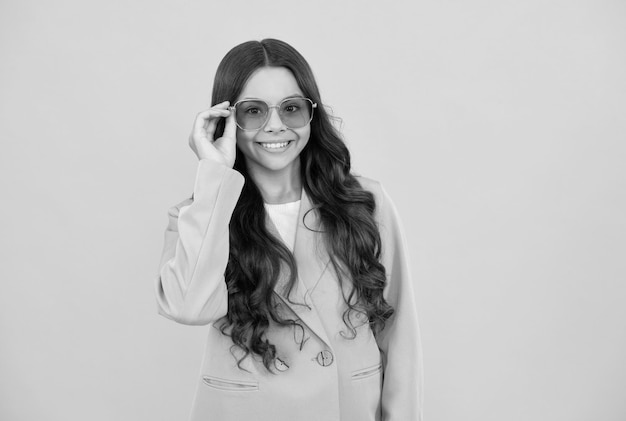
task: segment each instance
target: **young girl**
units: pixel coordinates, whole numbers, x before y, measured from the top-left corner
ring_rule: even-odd
[[[280,40],[249,41],[233,48],[220,63],[215,77],[211,108],[198,114],[188,143],[199,158],[193,196],[171,209],[156,291],[159,313],[181,324],[209,325],[207,344],[191,416],[191,420],[384,421],[421,420],[421,353],[414,296],[402,232],[394,206],[378,182],[351,174],[349,152],[331,123],[309,65],[294,48]]]

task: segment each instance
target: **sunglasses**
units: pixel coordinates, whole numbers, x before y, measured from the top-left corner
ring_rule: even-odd
[[[248,131],[257,130],[261,128],[269,121],[271,108],[276,108],[280,119],[285,126],[290,129],[296,129],[301,128],[307,125],[311,122],[313,115],[313,110],[317,107],[317,103],[313,103],[310,99],[299,97],[285,98],[277,105],[272,106],[263,100],[255,99],[249,99],[238,101],[228,109],[234,111],[236,124],[241,130]]]

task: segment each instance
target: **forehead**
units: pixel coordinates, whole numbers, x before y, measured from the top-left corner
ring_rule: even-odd
[[[296,95],[303,95],[293,74],[287,69],[283,67],[264,67],[255,71],[248,80],[243,89],[238,99],[255,98],[262,99],[271,103],[276,103],[289,96]]]

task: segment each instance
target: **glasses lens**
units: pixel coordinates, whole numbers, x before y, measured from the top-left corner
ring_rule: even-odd
[[[252,100],[245,100],[236,105],[236,115],[235,113],[236,120],[240,127],[246,130],[253,130],[261,128],[267,119],[268,113],[268,105],[262,101]]]
[[[293,129],[304,127],[311,121],[312,115],[312,105],[309,100],[302,98],[290,98],[281,102],[279,110],[279,114],[281,119],[286,126]]]

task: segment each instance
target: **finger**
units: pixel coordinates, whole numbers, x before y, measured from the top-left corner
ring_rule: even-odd
[[[230,104],[230,101],[224,101],[222,102],[214,105],[210,108],[214,108],[227,109]]]
[[[236,128],[237,128],[235,120],[235,113],[231,111],[226,120],[223,136],[229,138],[235,138],[236,134]]]
[[[228,101],[223,101],[223,102],[212,105],[211,107],[201,112],[204,113],[211,110],[218,109],[228,109],[230,102]]]
[[[197,114],[196,118],[196,122],[201,122],[204,120],[214,117],[225,117],[227,116],[229,112],[228,108],[218,108],[212,107]]]
[[[210,108],[207,110],[202,112],[201,114],[203,114],[205,119],[214,116],[218,116],[223,117],[227,116],[227,113],[229,109],[230,102],[228,101],[224,101],[222,102],[214,105]]]
[[[226,117],[229,115],[229,111],[226,109],[216,109],[212,108],[202,112],[198,114],[194,123],[193,129],[194,133],[200,133],[208,127],[208,122],[216,119],[222,117]]]
[[[196,120],[208,119],[213,116],[226,116],[225,112],[227,112],[230,103],[228,100],[223,102],[215,105],[208,109],[201,112],[197,115]]]
[[[208,122],[206,129],[206,135],[208,139],[212,142],[214,139],[214,135],[217,125],[217,119],[209,119]]]

